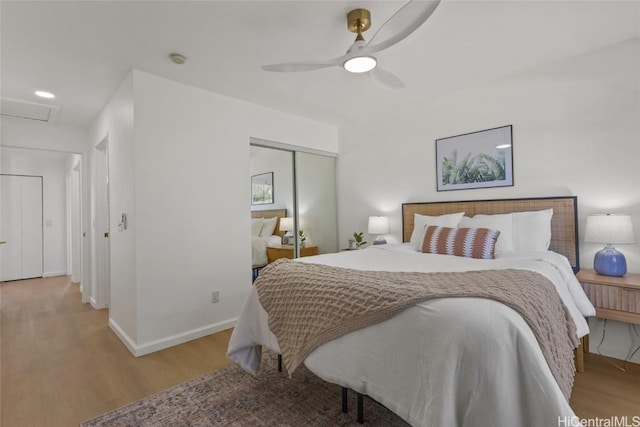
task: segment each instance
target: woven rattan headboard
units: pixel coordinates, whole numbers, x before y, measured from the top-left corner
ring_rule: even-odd
[[[251,211],[251,218],[270,218],[277,217],[278,219],[276,226],[274,230],[274,235],[279,235],[280,237],[284,236],[285,232],[280,230],[280,218],[286,217],[286,209],[274,209],[270,210]]]
[[[560,253],[567,257],[575,271],[579,271],[579,259],[577,217],[577,197],[573,196],[553,197],[517,199],[483,200],[471,201],[412,203],[406,203],[402,205],[403,219],[403,242],[409,242],[414,225],[414,214],[434,216],[450,213],[465,212],[466,217],[478,214],[495,214],[526,211],[532,211],[553,208],[553,215],[551,223],[551,239],[550,250]]]

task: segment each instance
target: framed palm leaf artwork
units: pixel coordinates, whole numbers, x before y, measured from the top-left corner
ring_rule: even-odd
[[[251,176],[251,205],[274,204],[273,174],[273,172],[256,175]]]
[[[436,155],[437,191],[443,191],[495,187],[513,186],[513,168],[512,125],[500,127],[444,138],[436,139]]]

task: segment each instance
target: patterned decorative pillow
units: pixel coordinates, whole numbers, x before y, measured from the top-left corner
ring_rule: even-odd
[[[494,259],[496,242],[501,231],[492,230],[485,228],[453,228],[437,226],[428,226],[425,231],[422,249],[422,253],[430,253],[482,259]]]

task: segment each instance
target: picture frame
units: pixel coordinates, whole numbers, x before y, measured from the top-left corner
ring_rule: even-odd
[[[255,205],[274,204],[273,172],[260,174],[251,176],[251,205]]]
[[[513,173],[513,150],[512,125],[499,127],[438,139],[436,139],[436,173],[437,191],[445,191],[510,186],[514,186]]]

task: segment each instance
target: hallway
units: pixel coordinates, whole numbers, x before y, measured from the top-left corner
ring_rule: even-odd
[[[133,357],[108,326],[108,311],[95,309],[81,303],[81,294],[76,283],[72,283],[68,276],[0,283],[1,316],[0,326],[1,383],[0,425],[14,427],[41,426],[58,427],[77,426],[81,421],[188,380],[230,363],[225,356],[230,330],[138,358]]]

